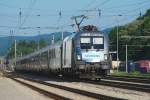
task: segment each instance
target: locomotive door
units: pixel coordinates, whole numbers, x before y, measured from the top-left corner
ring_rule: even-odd
[[[63,61],[62,59],[63,63],[62,61],[63,65],[62,67],[65,68],[70,68],[71,66],[71,62],[72,58],[71,60],[72,56],[72,40],[66,40],[68,41],[64,41],[63,44]]]

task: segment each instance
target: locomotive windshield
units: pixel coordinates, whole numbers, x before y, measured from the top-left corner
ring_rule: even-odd
[[[93,37],[93,45],[94,49],[104,49],[104,38],[102,37]]]
[[[81,37],[80,40],[81,45],[81,49],[91,49],[91,38],[89,37]]]
[[[91,43],[90,38],[91,37],[88,37],[84,38],[86,37],[80,39],[81,43]]]
[[[101,37],[94,37],[93,40],[93,44],[103,44],[103,38]]]
[[[100,36],[102,37],[98,36],[99,37],[95,36],[91,37],[93,36],[87,36],[85,37],[80,37],[80,43],[81,49],[91,49],[93,46],[93,49],[104,49],[104,37]]]

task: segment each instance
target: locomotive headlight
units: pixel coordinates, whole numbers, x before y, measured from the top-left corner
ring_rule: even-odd
[[[107,54],[104,54],[104,60],[107,60],[108,58]]]
[[[81,55],[77,55],[77,60],[81,60]]]

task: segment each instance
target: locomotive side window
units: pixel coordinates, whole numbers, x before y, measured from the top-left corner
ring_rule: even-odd
[[[104,49],[104,37],[93,37],[93,43],[94,49]]]
[[[91,49],[91,38],[89,37],[81,37],[80,39],[80,43],[81,49]]]

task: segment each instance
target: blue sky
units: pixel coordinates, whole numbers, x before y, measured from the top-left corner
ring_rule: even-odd
[[[2,36],[6,35],[10,35],[10,30],[13,30],[13,34],[16,35],[37,35],[36,33],[40,32],[40,34],[42,34],[61,31],[75,31],[75,29],[70,26],[70,25],[74,23],[71,19],[72,16],[75,16],[84,14],[89,17],[87,18],[89,19],[84,20],[83,25],[86,24],[93,24],[97,26],[102,30],[106,28],[112,27],[118,24],[121,25],[128,23],[134,20],[139,16],[140,12],[144,14],[147,9],[150,8],[150,0],[0,0],[0,35]],[[98,8],[99,9],[101,10],[101,16],[99,16]],[[18,29],[19,25],[20,26],[25,29]],[[21,17],[19,17],[19,11],[21,11]],[[59,27],[59,29],[55,29],[55,27]],[[59,16],[60,11],[61,12],[61,16]],[[121,14],[123,16],[117,16]],[[39,27],[41,28],[36,28]]]

